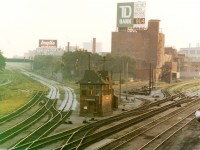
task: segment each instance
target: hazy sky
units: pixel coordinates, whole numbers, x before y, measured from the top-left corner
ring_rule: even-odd
[[[20,56],[29,50],[35,49],[38,45],[39,39],[54,39],[58,40],[58,46],[65,47],[69,41],[70,45],[82,47],[82,42],[90,42],[94,36],[97,41],[102,43],[103,51],[111,51],[111,32],[116,30],[116,25],[117,3],[122,2],[135,2],[130,0],[0,0],[0,48],[6,57],[11,57],[14,55]],[[182,47],[188,47],[190,42],[193,47],[198,43],[200,43],[200,0],[146,0],[146,20],[155,19],[161,20],[160,27],[165,35],[165,46],[172,46],[178,49]]]

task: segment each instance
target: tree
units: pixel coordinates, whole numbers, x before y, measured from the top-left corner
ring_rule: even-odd
[[[78,50],[74,52],[71,52],[71,51],[63,53],[62,57],[50,56],[36,56],[34,60],[34,70],[39,72],[43,74],[44,73],[50,75],[52,75],[59,72],[63,74],[63,78],[70,80],[77,80],[81,79],[84,74],[85,70],[89,69],[98,71],[104,69],[108,71],[111,75],[111,72],[118,80],[118,77],[121,70],[122,72],[122,78],[125,78],[126,69],[126,65],[128,62],[128,71],[129,77],[134,77],[135,73],[135,60],[132,58],[125,56],[118,56],[106,55],[105,57],[95,53],[91,53],[86,51],[87,50]],[[89,55],[90,57],[90,62],[89,59]],[[90,63],[90,68],[89,66]]]
[[[5,60],[6,62],[6,59],[3,55],[2,51],[0,49],[0,70],[6,69],[5,68],[6,64]]]
[[[48,74],[50,76],[54,74],[52,73],[56,73],[59,69],[60,65],[59,67],[58,62],[61,58],[56,56],[48,55],[37,55],[39,56],[35,56],[33,66],[35,67],[33,67],[35,71],[40,71],[40,73],[44,74]]]
[[[69,78],[71,79],[75,77],[81,78],[85,71],[89,69],[89,57],[88,55],[90,54],[90,69],[98,70],[102,70],[104,65],[105,68],[104,69],[115,74],[119,74],[120,70],[125,70],[123,71],[125,74],[126,69],[126,65],[128,62],[128,68],[129,76],[133,77],[135,74],[135,61],[133,58],[125,56],[117,56],[107,55],[104,61],[104,57],[95,53],[88,53],[90,52],[84,51],[77,51],[73,52],[65,52],[62,58],[64,65],[63,71],[64,75],[64,78]]]

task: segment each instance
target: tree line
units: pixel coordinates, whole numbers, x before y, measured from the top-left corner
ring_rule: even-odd
[[[4,70],[6,65],[6,59],[3,55],[2,51],[0,49],[0,70]]]
[[[82,77],[83,75],[85,70],[91,69],[96,70],[102,70],[104,69],[110,72],[113,76],[113,77],[118,76],[119,76],[120,71],[124,79],[127,75],[127,69],[128,71],[129,77],[134,77],[135,75],[135,60],[132,58],[125,56],[113,56],[110,54],[103,56],[100,55],[95,53],[90,53],[86,51],[77,51],[73,52],[65,52],[62,57],[48,55],[48,56],[42,55],[44,56],[36,56],[34,60],[33,65],[34,70],[42,74],[45,74],[49,76],[53,76],[58,73],[62,73],[65,80],[66,79],[73,79],[71,80],[83,78]]]

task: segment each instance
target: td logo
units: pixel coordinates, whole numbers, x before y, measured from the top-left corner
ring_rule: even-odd
[[[130,18],[132,14],[132,10],[131,6],[119,6],[120,9],[121,7],[121,18]]]
[[[118,3],[117,6],[117,27],[133,27],[133,15],[134,11],[133,9],[134,5],[133,1],[132,3]]]

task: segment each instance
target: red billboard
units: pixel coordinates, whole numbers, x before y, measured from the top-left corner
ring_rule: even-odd
[[[40,40],[39,41],[39,47],[46,48],[57,48],[57,40],[50,40],[42,39]]]

